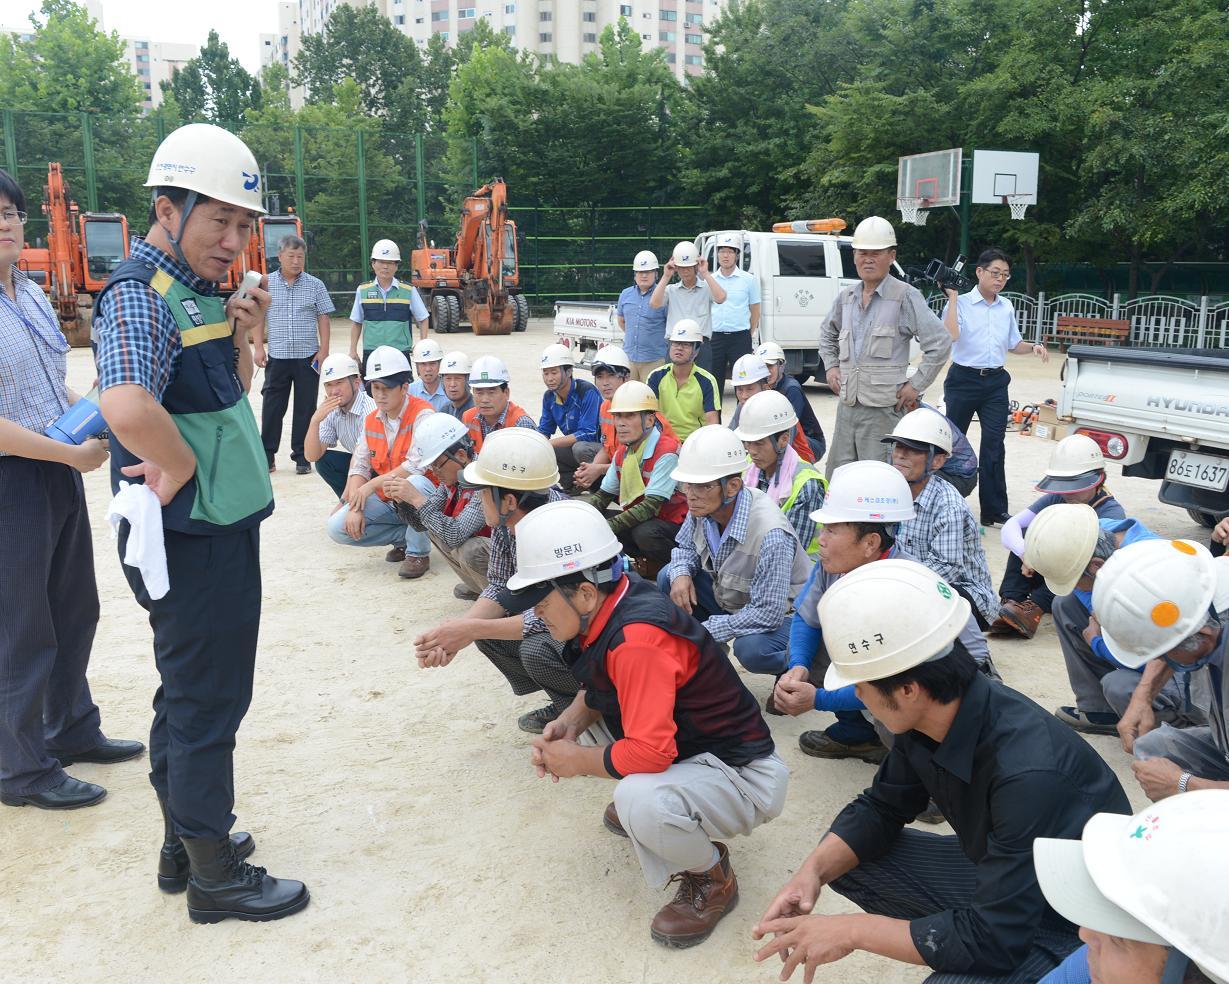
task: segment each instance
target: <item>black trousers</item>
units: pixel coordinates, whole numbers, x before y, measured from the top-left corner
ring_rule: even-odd
[[[722,394],[726,382],[732,373],[733,365],[738,358],[753,351],[751,332],[747,330],[735,332],[714,332],[711,339],[711,364],[707,368],[718,380],[718,397]]]
[[[975,412],[981,428],[978,490],[982,515],[995,516],[1009,513],[1005,468],[1004,440],[1009,412],[1008,392],[1011,376],[1004,368],[982,374],[978,371],[952,363],[944,383],[945,414],[957,428],[966,433]]]
[[[164,532],[170,592],[158,601],[150,599],[137,568],[123,568],[138,603],[148,611],[154,638],[154,658],[162,681],[153,699],[154,718],[150,738],[150,781],[159,797],[167,801],[178,835],[191,838],[219,838],[227,836],[234,822],[233,754],[236,734],[251,702],[261,605],[259,526],[244,531],[213,536],[190,535],[168,530]],[[120,556],[124,553],[129,527],[124,523],[119,538]]]
[[[86,675],[99,614],[90,528],[81,475],[68,465],[3,455],[0,459],[0,790],[13,796],[38,793],[62,783],[65,773],[54,756],[88,750],[102,741],[99,710],[93,702]]]
[[[675,538],[682,524],[671,523],[659,517],[654,517],[618,534],[618,538],[628,554],[633,557],[645,557],[657,563],[668,563],[673,549],[676,544]]]
[[[338,498],[341,498],[348,478],[348,472],[352,457],[351,453],[337,449],[325,450],[324,455],[316,463],[316,472],[329,486]]]
[[[268,461],[271,465],[280,444],[284,418],[293,388],[293,404],[291,434],[291,456],[296,463],[306,462],[304,455],[304,441],[310,419],[316,408],[319,374],[311,367],[311,357],[299,359],[277,359],[270,357],[265,368],[265,378],[262,390],[262,441]]]
[[[1020,558],[1009,551],[1004,575],[999,588],[1001,598],[1022,601],[1030,598],[1045,612],[1050,613],[1055,597],[1047,588],[1041,575],[1026,576],[1023,572],[1023,564]]]

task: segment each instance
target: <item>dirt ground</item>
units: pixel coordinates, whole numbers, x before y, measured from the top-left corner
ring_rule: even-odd
[[[401,981],[584,982],[769,981],[780,967],[755,964],[750,928],[838,810],[870,781],[872,767],[856,762],[820,762],[799,753],[797,734],[830,723],[828,715],[768,719],[793,778],[784,815],[730,845],[742,902],[702,947],[670,952],[649,940],[648,921],[669,896],[646,889],[628,842],[604,832],[600,816],[613,788],[606,780],[538,781],[529,765],[528,737],[516,729],[515,717],[539,703],[512,696],[501,677],[473,647],[444,670],[417,670],[410,641],[421,629],[466,608],[452,596],[453,575],[438,557],[422,581],[400,581],[379,549],[352,549],[330,543],[323,532],[331,495],[316,475],[296,477],[284,442],[273,481],[278,508],[263,528],[264,613],[254,701],[239,735],[236,762],[238,828],[252,831],[259,846],[252,862],[310,885],[312,904],[299,915],[275,923],[195,926],[187,919],[183,897],[160,894],[153,879],[162,828],[143,760],[111,766],[75,765],[71,774],[106,785],[110,795],[98,807],[65,813],[5,808],[0,825],[0,925],[5,979],[163,981]],[[102,612],[89,678],[109,736],[145,739],[156,680],[148,621],[129,593],[104,516],[110,493],[103,469],[86,477]],[[992,653],[1007,682],[1048,708],[1071,699],[1056,638],[1048,617],[1034,641],[994,642]],[[534,363],[551,336],[550,321],[538,319],[526,334],[480,340],[468,334],[442,337],[445,347],[498,355],[510,365],[516,401],[536,411],[542,388]],[[1129,513],[1165,535],[1207,538],[1182,512],[1156,501],[1157,483],[1121,477],[1113,466],[1109,483]],[[1029,504],[1053,443],[1009,433],[1006,460],[1013,511]],[[890,984],[921,980],[925,972],[860,953],[819,973],[820,980]],[[1012,356],[1012,398],[1029,402],[1059,395],[1060,356],[1044,366],[1032,357]],[[1090,739],[1116,770],[1135,805],[1145,803],[1115,738]],[[830,435],[836,403],[827,389],[810,383],[806,392]],[[83,392],[94,375],[88,350],[71,352],[69,382]],[[1006,556],[994,529],[983,536],[996,584]],[[850,911],[843,899],[825,892],[820,912]],[[752,692],[767,697],[770,679],[747,676]],[[334,322],[334,352],[345,347],[345,322]]]

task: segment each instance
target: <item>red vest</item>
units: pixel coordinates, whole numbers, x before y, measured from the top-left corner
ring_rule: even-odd
[[[473,488],[462,488],[458,486],[448,487],[448,494],[442,510],[445,515],[453,519],[459,516],[470,503],[479,489]],[[490,537],[492,532],[489,526],[484,526],[473,536],[480,537]]]
[[[606,400],[601,405],[599,412],[599,421],[601,437],[601,442],[609,457],[613,460],[615,456],[618,446],[613,417],[610,411],[610,401]],[[677,438],[674,429],[662,414],[658,411],[656,418],[663,433],[673,438]]]
[[[659,432],[656,446],[651,456],[641,460],[641,476],[647,488],[654,468],[663,455],[679,453],[680,444],[676,437]],[[659,508],[658,517],[669,522],[681,524],[688,511],[685,495],[676,488],[676,492]],[[621,474],[622,467],[628,453],[628,445],[619,445],[613,459],[617,475]],[[623,508],[629,508],[642,500],[642,496]]]
[[[402,464],[408,455],[412,442],[413,426],[423,412],[435,412],[430,403],[407,393],[397,433],[390,449],[383,424],[378,415],[378,411],[374,411],[366,417],[365,434],[368,448],[371,454],[371,465],[373,472],[378,475],[386,474]],[[376,491],[380,499],[388,501],[381,488]]]
[[[471,441],[473,442],[475,456],[481,449],[484,437],[477,407],[473,407],[463,414],[462,421],[467,427]],[[504,427],[511,427],[516,426],[518,421],[524,417],[532,417],[513,402],[509,401],[504,418]]]

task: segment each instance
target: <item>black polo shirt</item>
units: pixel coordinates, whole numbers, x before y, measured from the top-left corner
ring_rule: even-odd
[[[1045,902],[1035,876],[1032,847],[1035,837],[1079,839],[1088,817],[1099,812],[1130,814],[1130,804],[1114,773],[1082,737],[1020,693],[977,674],[962,701],[948,734],[940,744],[914,730],[898,736],[870,786],[838,815],[830,829],[847,843],[863,863],[885,855],[903,826],[914,820],[932,796],[955,831],[965,855],[978,867],[972,905],[912,920],[909,929],[919,952],[936,971],[1003,973],[1017,967],[1028,952],[1043,915],[1049,923],[1062,920]]]

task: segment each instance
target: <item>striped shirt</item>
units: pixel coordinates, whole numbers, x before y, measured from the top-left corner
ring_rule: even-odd
[[[302,359],[315,354],[320,349],[317,316],[331,314],[335,309],[324,283],[317,278],[305,272],[300,273],[292,283],[287,283],[280,270],[268,275],[268,285],[271,301],[267,318],[269,351],[269,357],[281,359]]]
[[[490,556],[487,569],[488,586],[479,596],[501,604],[500,595],[507,593],[507,581],[516,571],[515,540],[514,533],[504,525],[492,530]],[[532,608],[523,613],[523,636],[547,631],[545,623],[535,615]],[[548,490],[548,501],[563,501],[569,498],[557,485]]]
[[[318,436],[323,448],[333,449],[339,442],[345,450],[352,453],[364,436],[365,420],[368,415],[377,409],[375,402],[368,394],[360,389],[349,409],[339,407],[326,416],[318,425]]]
[[[12,272],[16,302],[0,286],[0,384],[0,417],[40,434],[68,408],[69,402],[65,381],[67,344],[60,333],[59,322],[42,289],[14,266]]]

